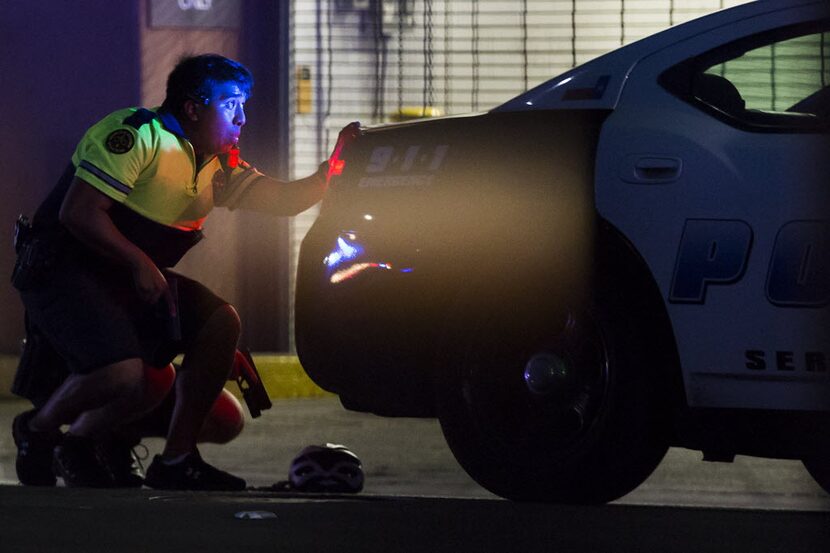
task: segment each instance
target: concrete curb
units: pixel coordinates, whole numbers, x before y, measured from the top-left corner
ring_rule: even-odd
[[[321,389],[308,377],[296,356],[262,353],[254,353],[253,358],[270,398],[274,400],[290,398],[310,398],[331,396],[334,395]],[[18,355],[0,355],[0,399],[9,399],[16,398],[10,391],[18,361]],[[238,387],[234,382],[229,382],[226,387],[229,391],[241,399]]]
[[[308,376],[296,356],[258,353],[252,355],[258,371],[268,392],[271,399],[332,396],[331,392],[326,392],[315,384]],[[228,388],[233,393],[238,393],[238,386],[230,382]]]

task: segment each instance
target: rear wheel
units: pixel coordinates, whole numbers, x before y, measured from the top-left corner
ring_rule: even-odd
[[[460,464],[480,485],[501,496],[518,500],[576,503],[602,503],[621,497],[642,483],[660,462],[668,447],[660,426],[666,419],[659,400],[660,388],[650,366],[648,342],[624,302],[614,295],[622,292],[609,287],[590,306],[563,310],[558,314],[530,302],[516,303],[510,311],[494,310],[477,315],[453,349],[438,379],[437,401],[442,429],[449,445]]]

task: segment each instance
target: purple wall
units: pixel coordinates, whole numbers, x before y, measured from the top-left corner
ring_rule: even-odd
[[[14,261],[11,239],[12,224],[19,213],[31,214],[62,172],[80,136],[88,126],[113,109],[138,104],[140,100],[139,0],[85,0],[81,2],[55,1],[5,0],[0,18],[0,35],[2,42],[0,53],[0,104],[3,108],[0,132],[0,173],[2,177],[0,204],[0,353],[17,353],[22,335],[22,311],[16,292],[7,282]]]

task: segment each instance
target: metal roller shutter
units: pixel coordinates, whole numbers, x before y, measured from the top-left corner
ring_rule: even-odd
[[[318,0],[294,0],[292,7],[292,62],[294,69],[291,130],[291,174],[296,177],[311,173],[328,154],[340,128],[356,119],[367,125],[391,120],[402,108],[436,108],[445,114],[484,111],[578,64],[667,27],[747,0]],[[293,264],[301,241],[316,216],[315,209],[294,218],[292,233]]]

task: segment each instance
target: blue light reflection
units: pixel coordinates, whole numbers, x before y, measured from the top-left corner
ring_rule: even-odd
[[[356,233],[345,231],[338,236],[334,249],[324,257],[323,262],[328,268],[327,275],[332,285],[347,281],[368,270],[380,270],[394,272],[393,264],[387,261],[371,261],[358,259],[364,256],[365,250],[364,245],[358,242]],[[396,271],[400,273],[411,273],[415,270],[413,266],[406,266]]]
[[[334,269],[345,261],[352,260],[362,254],[364,250],[360,244],[350,242],[342,235],[337,238],[337,244],[334,250],[327,255],[323,260],[327,267]],[[349,235],[350,239],[354,240],[354,235]]]

